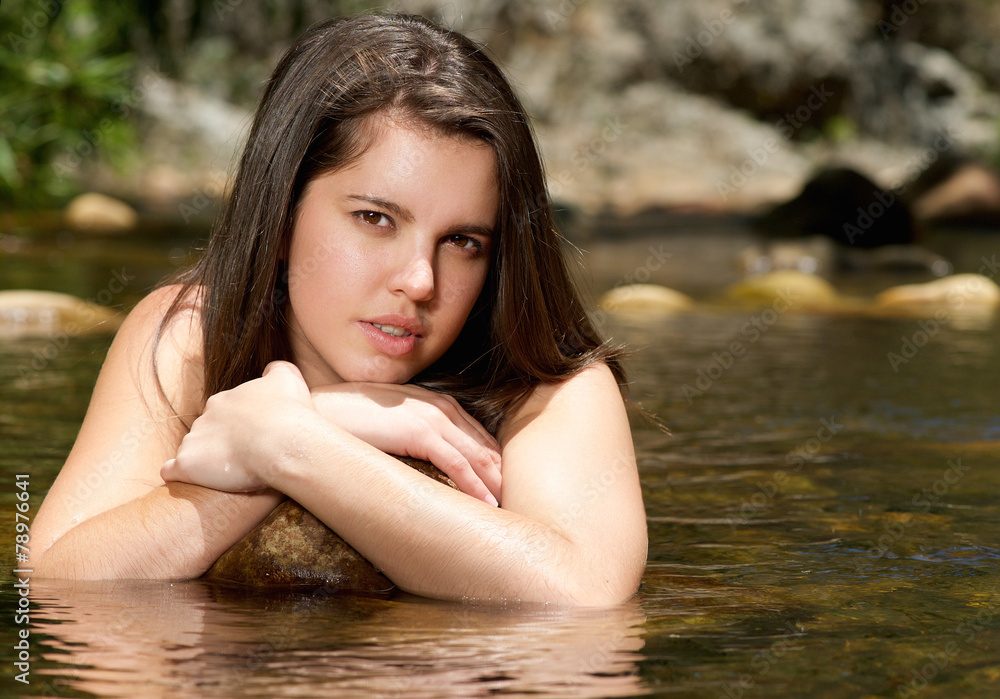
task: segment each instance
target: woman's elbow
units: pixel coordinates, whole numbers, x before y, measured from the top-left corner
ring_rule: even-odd
[[[639,579],[631,580],[630,577],[616,576],[613,580],[600,573],[596,573],[587,579],[569,587],[562,592],[558,601],[568,606],[579,607],[610,607],[623,603],[635,595],[639,587]]]
[[[555,592],[556,599],[550,600],[571,606],[584,607],[606,607],[621,604],[633,596],[638,591],[645,568],[647,556],[645,543],[626,555],[607,556],[578,567],[573,574],[557,574],[559,581],[548,587]]]
[[[63,579],[73,579],[79,577],[71,560],[59,560],[51,554],[51,547],[40,549],[33,547],[29,554],[28,560],[17,567],[29,571],[36,578]]]

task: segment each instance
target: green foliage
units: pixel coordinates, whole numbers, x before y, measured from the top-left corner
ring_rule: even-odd
[[[113,163],[135,143],[134,129],[129,117],[133,110],[126,108],[135,61],[121,38],[126,35],[133,15],[115,3],[81,0],[6,0],[0,12],[0,201],[21,206],[37,206],[72,195],[85,168],[100,156]]]
[[[847,143],[856,139],[858,131],[856,123],[848,116],[841,114],[835,114],[826,120],[823,125],[823,135],[829,140],[834,143]]]

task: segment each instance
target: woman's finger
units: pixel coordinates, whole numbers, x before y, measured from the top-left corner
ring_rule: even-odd
[[[477,445],[486,450],[492,457],[487,461],[499,470],[500,458],[500,447],[497,441],[477,420],[461,407],[456,400],[449,396],[441,396],[447,399],[436,406],[443,416],[466,435]],[[457,446],[462,445],[461,451],[472,456],[478,453],[474,450],[470,451],[462,442],[456,442],[453,438],[452,443]]]
[[[436,401],[425,405],[433,411],[426,416],[426,428],[416,428],[411,438],[424,445],[423,450],[433,449],[435,442],[446,442],[451,448],[448,456],[454,459],[456,469],[470,467],[477,478],[497,500],[501,496],[501,460],[498,442],[455,402]]]
[[[500,495],[501,487],[500,452],[488,445],[484,445],[482,441],[456,425],[444,430],[442,438],[461,454],[488,489],[498,499]]]
[[[177,473],[176,460],[175,458],[171,458],[161,467],[160,474],[161,479],[165,482],[171,482],[169,481],[179,480],[179,473]]]
[[[286,371],[292,373],[298,380],[303,380],[303,378],[300,371],[296,365],[290,362],[280,360],[276,360],[268,363],[262,373],[262,377],[266,377],[273,372],[278,371],[276,372]]]
[[[481,439],[482,443],[495,449],[499,450],[499,445],[494,437],[483,427],[481,423],[468,413],[454,397],[447,394],[436,392],[420,386],[404,385],[397,388],[409,393],[415,400],[432,406],[436,408],[459,426],[472,434],[478,435]]]
[[[458,401],[451,396],[441,394],[445,399],[445,404],[449,406],[451,414],[455,417],[454,421],[461,426],[471,428],[472,431],[481,438],[483,444],[499,452],[499,444],[493,435],[490,434],[483,425],[464,409]],[[457,420],[463,421],[459,424]]]
[[[439,440],[430,446],[428,458],[436,467],[447,475],[458,487],[461,491],[494,506],[498,506],[498,500],[489,489],[463,454],[445,440]]]

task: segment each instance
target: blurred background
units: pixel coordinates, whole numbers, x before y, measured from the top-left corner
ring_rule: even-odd
[[[223,195],[262,85],[283,49],[307,26],[328,16],[371,9],[423,13],[482,42],[509,72],[534,118],[556,201],[582,222],[634,217],[642,212],[755,215],[794,197],[820,167],[849,166],[884,188],[902,187],[921,221],[962,220],[993,224],[1000,209],[1000,187],[992,169],[1000,160],[1000,5],[990,0],[772,0],[709,0],[695,3],[676,0],[490,0],[359,2],[348,0],[141,0],[109,4],[86,0],[4,0],[0,16],[0,220],[7,235],[28,221],[14,210],[55,211],[78,194],[94,190],[127,202],[143,219],[197,225],[209,221]],[[965,178],[958,192],[927,192],[958,174]],[[36,215],[29,223],[43,227],[48,219]]]

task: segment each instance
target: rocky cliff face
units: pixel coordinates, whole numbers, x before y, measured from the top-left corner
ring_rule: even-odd
[[[934,0],[887,3],[864,0],[710,0],[696,3],[665,0],[632,0],[610,3],[553,0],[534,3],[466,2],[461,27],[492,27],[480,36],[499,54],[521,86],[536,118],[557,192],[584,207],[629,210],[651,205],[697,205],[710,208],[748,207],[792,194],[815,166],[831,161],[854,165],[890,186],[914,176],[941,152],[991,155],[997,148],[1000,102],[991,86],[997,55],[989,30],[997,16],[991,5]],[[422,11],[433,3],[417,3]]]
[[[906,0],[900,3],[869,0],[623,0],[609,3],[595,0],[404,0],[383,4],[384,9],[423,13],[482,41],[507,68],[535,119],[555,196],[586,211],[631,212],[656,205],[714,210],[750,210],[795,194],[806,177],[820,164],[854,165],[888,188],[912,180],[945,154],[993,158],[1000,148],[1000,46],[993,39],[1000,24],[998,3],[951,0]],[[231,141],[231,134],[218,134],[219,142]]]

